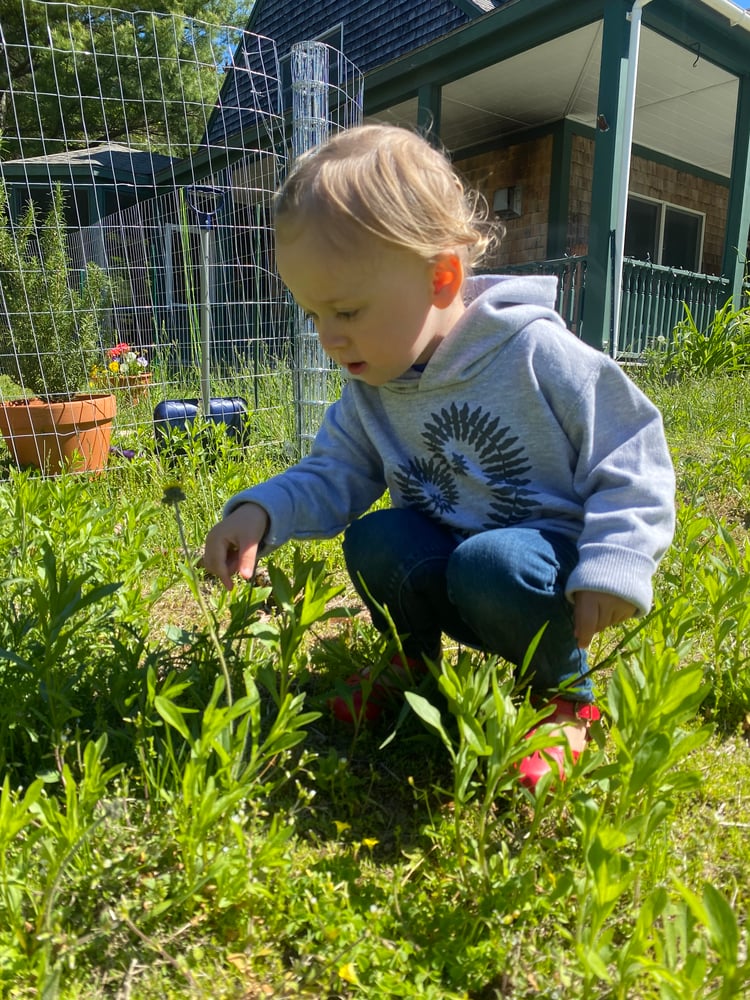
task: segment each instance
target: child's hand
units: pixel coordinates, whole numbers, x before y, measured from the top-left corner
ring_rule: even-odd
[[[575,634],[580,648],[587,648],[595,634],[610,626],[630,618],[636,613],[637,609],[633,604],[617,596],[601,592],[587,591],[579,591],[574,594],[574,622]]]
[[[217,577],[228,591],[233,588],[233,575],[238,574],[245,580],[252,579],[255,571],[258,547],[268,527],[268,517],[265,511],[256,504],[248,502],[240,505],[227,517],[214,526],[207,535],[202,561],[203,566],[207,573]]]

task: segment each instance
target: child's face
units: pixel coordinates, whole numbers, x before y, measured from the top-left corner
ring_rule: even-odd
[[[435,275],[436,266],[409,251],[391,247],[377,238],[361,237],[354,244],[350,255],[332,247],[331,242],[312,225],[308,225],[289,239],[277,237],[277,264],[280,275],[302,310],[313,320],[322,346],[327,355],[353,377],[375,386],[382,385],[406,372],[412,365],[426,362],[452,327],[463,306],[460,293],[449,309],[445,307]]]

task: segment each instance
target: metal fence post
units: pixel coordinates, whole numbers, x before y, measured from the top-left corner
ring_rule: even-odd
[[[329,134],[362,123],[363,74],[338,51],[321,42],[305,41],[294,44],[291,51],[292,104],[292,161],[325,141]],[[319,343],[314,326],[299,309],[294,308],[293,346],[297,447],[299,455],[306,454],[316,434],[329,401],[331,386],[331,366]]]
[[[328,110],[329,104],[329,48],[324,42],[304,41],[294,44],[291,51],[292,98],[292,161],[296,161],[303,153],[326,141],[329,128]],[[330,363],[319,344],[314,325],[299,308],[295,306],[293,337],[294,383],[297,447],[298,454],[303,455],[307,452],[318,428],[327,404]]]

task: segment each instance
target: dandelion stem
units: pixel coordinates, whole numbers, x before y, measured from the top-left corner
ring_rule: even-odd
[[[210,639],[217,655],[225,682],[227,703],[230,708],[233,703],[233,696],[230,676],[223,649],[216,630],[215,618],[205,601],[200,588],[200,583],[191,556],[187,542],[180,510],[180,502],[185,499],[185,494],[178,485],[165,488],[163,502],[172,506],[174,510],[181,545],[185,558],[192,587],[193,594],[197,601],[205,621]]]

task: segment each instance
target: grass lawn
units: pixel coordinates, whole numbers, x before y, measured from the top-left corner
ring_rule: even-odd
[[[535,711],[517,696],[508,664],[457,649],[403,710],[375,730],[341,730],[326,702],[356,664],[386,664],[395,644],[375,634],[346,581],[337,540],[287,546],[264,565],[255,583],[227,595],[193,568],[205,532],[230,494],[284,466],[283,447],[257,447],[243,455],[229,442],[195,444],[169,463],[144,443],[134,460],[115,462],[104,478],[66,477],[51,481],[15,472],[0,488],[0,775],[0,995],[15,998],[244,998],[344,998],[612,1000],[728,1000],[749,995],[747,850],[750,804],[750,383],[743,373],[668,381],[637,375],[663,413],[679,479],[678,534],[658,573],[653,614],[596,638],[592,651],[604,721],[570,779],[535,799],[517,786],[513,770]],[[163,492],[177,481],[184,499],[163,503]]]

